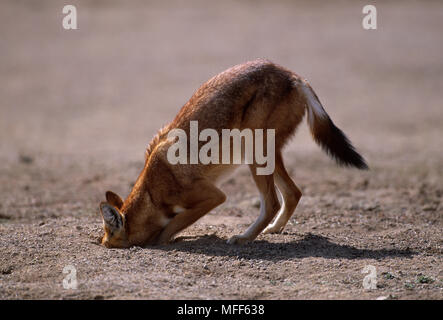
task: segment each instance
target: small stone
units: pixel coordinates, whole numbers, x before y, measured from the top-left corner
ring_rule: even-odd
[[[260,208],[261,202],[259,197],[253,197],[255,198],[251,199],[251,205],[256,208]]]
[[[13,269],[13,267],[11,266],[6,266],[8,267],[4,267],[0,269],[0,274],[4,275],[8,275],[12,273]]]
[[[25,164],[31,164],[34,160],[31,156],[25,155],[23,155],[23,154],[19,156],[19,161]]]

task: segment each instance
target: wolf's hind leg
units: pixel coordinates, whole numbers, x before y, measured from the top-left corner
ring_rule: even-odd
[[[302,195],[300,189],[298,188],[290,177],[285,168],[281,154],[276,154],[276,163],[275,178],[277,186],[282,196],[283,203],[273,223],[267,226],[267,228],[262,232],[267,233],[278,233],[282,232],[282,231],[293,214],[298,203]]]
[[[247,242],[253,241],[273,219],[277,212],[280,206],[277,196],[274,183],[274,174],[268,175],[257,175],[256,170],[257,166],[253,165],[250,165],[250,170],[260,193],[261,206],[260,207],[260,214],[257,220],[248,228],[244,234],[231,237],[228,241],[229,244],[241,244]]]

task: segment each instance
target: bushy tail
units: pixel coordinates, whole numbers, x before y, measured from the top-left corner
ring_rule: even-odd
[[[306,80],[297,79],[294,84],[304,96],[306,100],[306,105],[308,116],[308,122],[311,133],[314,139],[328,155],[335,159],[339,165],[354,167],[364,170],[368,169],[368,166],[362,156],[357,152],[343,132],[334,124],[324,109],[314,91]]]

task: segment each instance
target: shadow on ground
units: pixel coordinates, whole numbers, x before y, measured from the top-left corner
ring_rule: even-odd
[[[179,237],[176,242],[167,246],[155,247],[162,250],[186,252],[196,254],[201,254],[209,256],[227,256],[252,260],[256,259],[274,261],[288,260],[295,258],[320,257],[330,259],[375,259],[379,260],[394,257],[401,257],[410,258],[417,253],[407,249],[361,249],[347,245],[336,244],[325,237],[309,233],[305,235],[300,239],[289,242],[281,243],[275,243],[261,240],[245,245],[233,245],[227,244],[225,240],[215,235],[208,235],[200,237]]]

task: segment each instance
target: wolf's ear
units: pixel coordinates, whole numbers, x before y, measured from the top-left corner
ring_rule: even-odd
[[[100,209],[103,219],[105,225],[113,232],[123,228],[123,219],[121,215],[116,208],[108,203],[104,202],[100,203]]]
[[[121,209],[122,205],[123,205],[123,201],[120,196],[119,196],[115,193],[111,191],[107,191],[105,196],[108,203],[112,205],[118,209]]]

